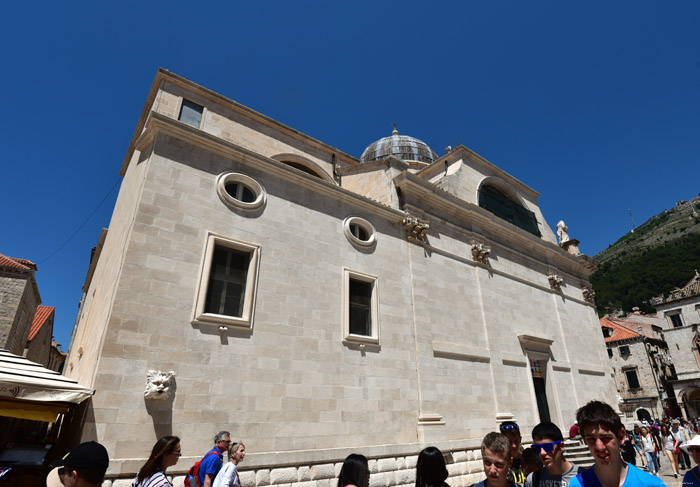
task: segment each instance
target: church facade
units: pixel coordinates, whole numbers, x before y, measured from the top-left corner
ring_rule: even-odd
[[[614,402],[615,393],[588,278],[596,266],[563,231],[560,245],[537,205],[538,193],[461,144],[438,157],[423,141],[396,132],[368,146],[360,158],[353,157],[166,70],[158,71],[120,171],[124,178],[110,224],[93,256],[64,374],[97,391],[85,415],[82,440],[94,439],[106,445],[111,459],[109,478],[132,478],[159,436],[173,433],[182,439],[183,458],[171,472],[181,475],[210,448],[216,432],[227,429],[248,448],[241,479],[245,487],[315,482],[314,487],[328,487],[347,453],[360,452],[372,459],[373,487],[410,484],[416,453],[431,443],[447,453],[452,487],[481,478],[478,446],[483,436],[506,420],[517,420],[526,435],[539,420],[550,419],[565,429],[573,421],[576,409],[592,398]]]

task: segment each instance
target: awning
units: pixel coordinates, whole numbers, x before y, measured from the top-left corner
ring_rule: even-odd
[[[15,354],[0,349],[0,415],[5,416],[43,421],[56,421],[56,415],[65,412],[70,404],[78,404],[94,394],[94,390],[81,386],[75,381]]]

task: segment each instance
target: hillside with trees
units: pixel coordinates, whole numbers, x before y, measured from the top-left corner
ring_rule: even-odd
[[[592,275],[590,280],[596,294],[595,298],[599,316],[618,309],[630,312],[634,306],[646,312],[653,312],[654,308],[650,305],[650,298],[667,294],[674,289],[683,286],[694,274],[695,268],[700,270],[700,197],[677,203],[676,207],[656,215],[634,230],[625,235],[605,250],[593,257],[601,264],[597,272]]]

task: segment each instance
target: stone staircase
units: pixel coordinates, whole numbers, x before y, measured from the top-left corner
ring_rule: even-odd
[[[590,452],[589,448],[585,444],[578,441],[569,439],[564,441],[565,447],[565,457],[571,462],[579,466],[579,467],[588,468],[592,467],[594,463],[594,459]]]

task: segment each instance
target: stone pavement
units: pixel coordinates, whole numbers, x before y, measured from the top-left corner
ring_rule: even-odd
[[[682,487],[682,480],[684,475],[687,470],[678,469],[680,476],[674,479],[673,470],[670,463],[668,459],[663,456],[660,460],[661,465],[659,472],[659,478],[669,487]],[[641,462],[638,456],[637,461],[637,466],[641,469]],[[692,457],[691,460],[692,463]]]

